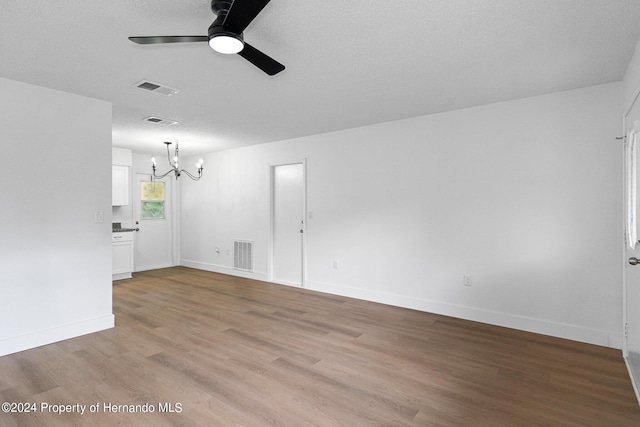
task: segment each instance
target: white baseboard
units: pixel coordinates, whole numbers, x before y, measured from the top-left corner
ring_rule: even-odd
[[[26,350],[37,347],[107,329],[113,328],[115,319],[113,314],[104,316],[75,323],[42,330],[0,340],[0,356],[6,355]]]
[[[619,349],[622,347],[622,334],[613,334],[607,331],[586,328],[579,326],[482,309],[407,296],[372,290],[309,281],[305,281],[306,289],[338,295],[375,302],[449,316],[462,319],[552,336],[587,343]]]
[[[597,345],[618,349],[622,348],[622,333],[613,333],[603,330],[585,328],[580,326],[500,312],[396,294],[360,288],[349,287],[306,280],[303,287],[310,290],[348,297],[427,312],[535,333]],[[231,275],[255,279],[269,282],[268,275],[264,273],[249,273],[236,270],[229,267],[186,260],[182,260],[181,265],[198,269]]]
[[[218,265],[214,264],[188,260],[180,260],[180,265],[183,266],[207,271],[230,275],[264,281],[268,281],[268,275],[264,272],[248,272],[231,268],[232,267]]]
[[[640,379],[640,354],[636,353],[630,353],[629,355],[624,357],[625,362],[632,384],[635,394],[639,404],[640,404],[640,383],[638,382]]]
[[[283,281],[278,281],[274,280],[269,282],[274,284],[287,286],[299,288],[304,288],[298,283],[289,282]]]
[[[149,271],[154,270],[168,268],[173,267],[176,265],[174,264],[160,264],[158,265],[147,266],[139,268],[138,268],[133,271],[134,273],[137,272]]]
[[[112,281],[114,281],[128,279],[132,278],[132,273],[130,272],[126,272],[128,273],[124,273],[112,274]]]

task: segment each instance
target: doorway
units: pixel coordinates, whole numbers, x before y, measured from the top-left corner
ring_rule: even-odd
[[[304,221],[305,215],[305,167],[304,162],[271,166],[272,227],[272,239],[271,280],[276,283],[299,287],[304,287],[305,225]]]
[[[624,323],[623,352],[638,399],[640,399],[640,263],[640,233],[638,229],[638,221],[640,194],[640,186],[638,180],[640,176],[638,169],[640,165],[638,161],[640,146],[640,91],[625,113],[624,120],[625,139],[624,143],[625,165],[625,211],[626,211],[624,264],[623,299],[624,303],[623,310]]]
[[[134,271],[143,271],[173,266],[174,248],[172,213],[172,189],[173,182],[170,177],[151,180],[150,175],[137,173],[135,182],[134,197],[134,218],[137,230],[134,248]]]

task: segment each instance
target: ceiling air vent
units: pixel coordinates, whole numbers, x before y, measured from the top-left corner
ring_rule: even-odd
[[[178,122],[176,121],[165,119],[159,117],[153,116],[149,116],[151,117],[144,118],[143,121],[159,124],[160,124],[168,126],[177,124]]]
[[[148,91],[156,93],[167,96],[173,95],[179,92],[179,89],[172,88],[167,86],[152,82],[143,80],[133,85],[135,87]]]

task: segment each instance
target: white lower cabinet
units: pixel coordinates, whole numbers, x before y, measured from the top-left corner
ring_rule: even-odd
[[[132,276],[134,255],[133,240],[133,232],[114,232],[112,235],[112,280],[119,280],[133,277]]]

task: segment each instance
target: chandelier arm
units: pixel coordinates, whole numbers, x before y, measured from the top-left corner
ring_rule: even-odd
[[[192,180],[197,181],[202,177],[201,173],[200,171],[197,177],[188,172],[187,170],[183,169],[179,171],[181,172],[179,173],[184,173],[192,179]]]
[[[165,177],[171,173],[176,171],[174,170],[176,169],[172,169],[161,175],[157,175],[154,170],[153,175],[153,177],[156,179],[161,179]]]

